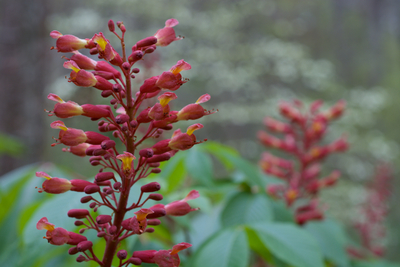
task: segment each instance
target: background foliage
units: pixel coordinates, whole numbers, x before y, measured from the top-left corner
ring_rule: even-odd
[[[48,126],[51,121],[43,112],[43,108],[51,109],[53,105],[45,99],[49,92],[58,93],[62,98],[76,101],[94,103],[94,93],[89,90],[73,90],[63,77],[67,73],[60,67],[60,55],[47,50],[53,41],[48,34],[53,29],[83,37],[90,37],[97,31],[107,32],[107,19],[123,20],[134,41],[154,33],[169,18],[173,17],[181,21],[175,30],[186,38],[170,46],[167,54],[161,54],[163,66],[155,66],[155,70],[168,68],[182,57],[194,67],[186,74],[190,81],[186,86],[193,88],[181,96],[186,101],[195,101],[200,94],[207,92],[213,97],[205,108],[218,108],[221,112],[206,118],[207,129],[200,138],[208,138],[234,147],[247,161],[221,149],[199,150],[186,157],[178,155],[161,174],[167,177],[164,189],[171,193],[187,184],[184,179],[188,174],[195,185],[202,186],[206,192],[202,209],[215,217],[236,218],[229,209],[229,198],[239,198],[241,207],[246,210],[247,205],[280,205],[264,197],[254,196],[253,185],[260,186],[269,179],[261,178],[252,163],[258,159],[262,149],[255,139],[256,130],[261,129],[263,116],[275,114],[278,101],[299,98],[307,103],[320,98],[331,104],[342,98],[348,102],[348,112],[332,129],[332,137],[347,131],[352,149],[345,155],[335,157],[326,163],[344,172],[344,178],[338,187],[323,194],[331,216],[349,227],[364,196],[362,184],[372,176],[375,162],[381,160],[393,162],[393,166],[399,166],[398,101],[400,59],[399,38],[399,22],[400,2],[393,0],[332,0],[326,1],[304,0],[191,1],[187,0],[152,1],[124,0],[117,1],[99,0],[94,1],[4,0],[0,2],[0,25],[2,59],[0,63],[0,100],[0,131],[21,141],[23,154],[17,157],[11,154],[21,150],[20,145],[11,148],[9,140],[1,137],[0,150],[4,147],[8,155],[1,158],[0,172],[4,174],[15,168],[31,163],[52,161],[62,168],[89,177],[97,170],[70,156],[50,148],[51,138],[55,134]],[[13,249],[24,243],[11,233],[22,235],[24,225],[39,207],[49,199],[33,190],[40,182],[32,177],[36,164],[1,179],[1,203],[0,218],[8,231],[2,231],[0,237],[12,244],[1,256],[13,255]],[[223,219],[211,226],[210,219],[201,213],[194,218],[208,224],[215,232],[224,220],[233,231],[224,231],[208,242],[210,246],[220,240],[243,241],[245,236],[260,243],[273,239],[258,226],[248,226],[248,222]],[[392,205],[389,221],[388,258],[399,261],[400,233],[397,226],[400,219],[399,205]],[[272,212],[264,212],[262,219],[271,223],[284,221],[285,212],[277,208]],[[400,185],[397,177],[393,182],[392,203],[397,203]],[[227,254],[237,255],[233,245],[225,249]],[[272,257],[279,265],[281,259],[266,247]],[[71,127],[86,127],[80,122],[71,122]],[[316,226],[317,230],[310,230],[307,236],[323,231]],[[241,173],[224,171],[224,166],[229,170],[240,169]],[[244,252],[242,259],[250,259],[251,254]],[[203,253],[208,246],[204,247],[195,253]],[[324,254],[324,259],[335,258]],[[200,247],[204,240],[195,243]],[[356,266],[373,266],[366,263]],[[211,160],[207,154],[214,153]],[[263,232],[262,238],[256,235]]]

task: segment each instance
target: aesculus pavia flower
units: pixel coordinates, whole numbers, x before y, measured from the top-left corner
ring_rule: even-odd
[[[100,133],[67,127],[63,121],[57,120],[51,123],[51,127],[59,130],[55,145],[60,144],[68,146],[62,150],[83,157],[89,156],[88,160],[91,165],[100,167],[94,181],[53,177],[44,172],[36,172],[37,177],[46,178],[38,192],[57,194],[73,191],[85,194],[81,199],[81,203],[88,203],[92,213],[87,209],[78,208],[69,210],[68,217],[77,219],[75,226],[83,226],[77,234],[53,225],[44,216],[37,224],[38,230],[47,230],[45,238],[53,245],[71,244],[68,254],[84,253],[76,257],[77,262],[94,261],[100,266],[110,267],[115,257],[119,259],[119,267],[147,263],[154,263],[162,267],[177,267],[180,263],[178,252],[191,246],[184,242],[176,245],[168,250],[134,251],[118,250],[121,241],[131,236],[151,233],[155,231],[151,226],[161,224],[159,218],[165,216],[183,216],[198,209],[190,206],[187,202],[200,196],[198,191],[192,190],[184,199],[165,204],[154,204],[148,208],[143,207],[147,202],[163,200],[163,196],[157,192],[161,187],[158,182],[150,182],[141,187],[141,193],[136,196],[131,195],[131,189],[139,180],[144,179],[152,173],[160,173],[160,162],[168,160],[181,150],[186,150],[207,140],[198,140],[193,132],[204,127],[201,123],[193,123],[184,133],[179,129],[175,130],[169,139],[160,140],[152,146],[142,147],[145,140],[159,138],[164,131],[172,130],[175,123],[184,120],[195,120],[215,112],[206,110],[200,105],[210,99],[210,95],[204,93],[195,103],[187,105],[180,110],[172,110],[170,102],[178,98],[175,92],[189,80],[183,78],[181,72],[191,70],[191,65],[182,59],[168,70],[158,75],[145,79],[142,85],[134,91],[132,87],[132,81],[141,71],[133,65],[140,60],[145,60],[146,55],[154,52],[157,47],[163,47],[183,38],[177,37],[173,28],[179,22],[175,19],[170,19],[165,22],[165,27],[157,31],[155,35],[144,38],[133,45],[131,54],[127,54],[125,48],[125,38],[126,26],[121,22],[116,23],[121,32],[117,34],[115,24],[111,19],[108,23],[109,30],[121,41],[122,55],[117,52],[103,33],[97,33],[91,38],[82,39],[72,35],[64,35],[57,31],[52,31],[50,35],[57,40],[54,48],[59,52],[72,54],[64,56],[64,67],[71,70],[68,81],[80,87],[93,87],[100,90],[103,98],[111,98],[110,105],[79,104],[72,101],[65,101],[55,94],[49,94],[48,99],[56,102],[53,110],[47,111],[49,115],[63,119],[79,116],[86,116],[93,121],[98,120],[98,129]],[[94,242],[88,240],[82,234],[89,229],[97,232],[97,237],[105,241],[105,250],[103,255],[96,255],[92,247]],[[109,208],[112,215],[96,215],[98,208]],[[100,60],[95,60],[81,51],[89,49],[89,55],[97,55]],[[157,98],[151,107],[143,105],[153,98]],[[119,152],[116,145],[118,140],[125,147]],[[128,205],[129,197],[136,197],[136,201]],[[108,137],[107,132],[112,132],[112,138]],[[142,131],[137,130],[142,127],[147,127]]]
[[[282,116],[286,118],[288,122],[282,122],[269,117],[265,118],[264,123],[269,132],[281,134],[284,138],[279,138],[264,131],[258,131],[258,138],[262,144],[269,148],[273,148],[289,154],[294,158],[292,160],[284,159],[266,152],[262,155],[259,165],[265,173],[275,176],[285,181],[285,184],[279,184],[269,185],[266,190],[268,194],[285,200],[287,206],[296,206],[295,211],[295,218],[297,223],[301,225],[311,220],[319,220],[323,218],[324,214],[318,204],[318,192],[322,189],[334,185],[340,176],[340,171],[334,171],[324,177],[320,178],[321,166],[321,162],[329,155],[335,152],[342,152],[347,150],[349,146],[345,136],[343,136],[329,144],[325,145],[320,144],[327,131],[328,126],[331,121],[338,118],[343,114],[345,107],[345,103],[342,99],[329,109],[325,111],[319,111],[323,103],[321,100],[313,102],[307,111],[302,102],[296,99],[293,103],[283,102],[279,105],[279,110]]]
[[[384,257],[386,251],[385,240],[386,236],[387,236],[385,223],[389,210],[388,201],[391,195],[391,183],[393,179],[392,169],[388,163],[380,163],[375,170],[375,175],[367,188],[367,196],[354,223],[355,229],[360,238],[360,247],[351,246],[347,248],[348,254],[355,258],[367,259],[371,257]]]

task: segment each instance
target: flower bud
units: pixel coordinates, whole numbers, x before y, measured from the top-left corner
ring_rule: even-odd
[[[112,218],[110,215],[99,215],[98,217],[97,215],[96,222],[99,224],[105,224],[111,222]]]
[[[153,155],[154,154],[152,149],[143,149],[139,151],[139,154],[141,157],[148,158],[152,157]]]
[[[103,231],[99,231],[101,232],[98,232],[97,237],[103,237],[107,234]]]
[[[91,241],[82,241],[84,242],[80,242],[77,246],[78,251],[81,252],[85,251],[91,248],[92,248],[93,244]]]
[[[147,37],[141,40],[136,43],[136,46],[138,49],[143,47],[150,46],[157,43],[157,38],[153,36],[149,36],[151,37]]]
[[[114,32],[115,30],[115,25],[113,21],[113,20],[110,19],[108,22],[108,27],[110,32]]]
[[[146,193],[150,192],[154,192],[159,191],[161,187],[159,183],[157,182],[151,182],[151,183],[144,185],[141,187],[141,191]]]
[[[77,262],[82,262],[87,261],[86,257],[82,255],[79,255],[76,259]]]
[[[82,197],[80,201],[82,202],[80,203],[87,203],[93,199],[91,196],[86,196]]]
[[[101,148],[104,150],[107,150],[115,147],[116,144],[115,141],[111,140],[105,140],[107,141],[103,141],[101,144]]]
[[[153,228],[146,228],[145,232],[150,233],[152,233],[156,230]]]
[[[161,169],[159,168],[155,168],[151,170],[151,173],[158,173],[156,174],[161,173]]]
[[[82,219],[89,215],[89,211],[85,209],[72,209],[68,211],[68,217],[70,217],[78,219]]]
[[[148,115],[148,114],[150,110],[150,108],[147,108],[141,112],[140,113],[137,117],[137,122],[140,123],[147,123],[152,121],[152,120]]]
[[[75,179],[73,179],[70,181],[72,186],[71,191],[82,192],[84,192],[85,187],[91,185],[93,185],[94,184],[90,182],[85,180]]]
[[[123,185],[119,182],[117,182],[113,184],[113,188],[116,190],[119,190],[122,186]]]
[[[161,208],[150,208],[154,213],[147,215],[147,219],[153,219],[165,216],[166,215],[166,211],[165,209],[160,207]]]
[[[85,150],[86,152],[86,150],[90,145],[86,143],[82,143],[76,146],[71,146],[67,149],[64,148],[63,151],[65,152],[69,152],[77,156],[84,157],[86,156]]]
[[[147,197],[150,199],[157,201],[159,201],[163,199],[163,196],[160,194],[151,194]]]
[[[115,121],[117,122],[115,123],[122,124],[129,121],[129,115],[125,114],[121,114],[117,116]]]
[[[148,158],[147,163],[153,163],[165,161],[169,160],[171,158],[171,154],[168,152],[166,153],[164,153],[159,155],[155,155],[150,158]]]
[[[136,265],[140,265],[142,264],[142,260],[139,258],[132,257],[128,259],[128,262],[131,264]]]
[[[91,194],[96,193],[100,191],[100,187],[98,185],[92,184],[94,185],[89,185],[85,187],[84,192],[87,194]]]
[[[74,222],[75,227],[76,226],[79,226],[84,225],[84,222],[78,220]]]
[[[88,131],[86,132],[85,133],[87,137],[87,140],[84,142],[94,145],[100,145],[103,141],[111,139],[108,137],[103,135],[96,132]]]
[[[149,167],[151,167],[155,168],[160,166],[160,163],[158,162],[154,162],[156,163],[149,163],[149,165],[148,163]]]
[[[126,258],[127,256],[127,251],[125,250],[121,250],[117,252],[117,257],[122,260]]]
[[[147,225],[151,225],[156,226],[161,224],[161,221],[158,219],[149,219],[151,220],[147,220]]]
[[[105,90],[101,92],[101,96],[104,98],[106,98],[112,95],[113,93],[113,91],[111,90]]]
[[[109,229],[109,233],[113,235],[117,232],[117,227],[114,225],[112,225]]]
[[[139,60],[143,58],[143,52],[141,51],[134,51],[128,58],[129,63],[132,64],[133,64]]]
[[[146,250],[144,251],[135,251],[132,255],[132,257],[137,258],[139,258],[142,262],[149,263],[155,263],[154,259],[154,255],[158,252],[155,250]],[[131,259],[133,258],[129,258]]]
[[[74,255],[78,253],[79,252],[77,248],[78,247],[71,247],[68,251],[69,255]]]
[[[153,77],[146,79],[143,84],[140,88],[140,92],[143,93],[153,93],[159,91],[160,89],[157,85],[156,87],[156,83],[158,79],[158,76],[153,76]]]

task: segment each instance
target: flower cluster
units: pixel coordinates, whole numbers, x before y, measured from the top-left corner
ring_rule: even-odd
[[[143,185],[136,201],[128,205],[131,189],[138,181],[145,178],[152,173],[160,173],[160,162],[168,160],[181,150],[186,150],[204,141],[198,141],[193,132],[204,127],[201,123],[196,123],[188,127],[186,132],[175,130],[170,139],[160,140],[150,147],[142,147],[145,140],[159,138],[163,132],[171,130],[174,123],[180,121],[195,120],[215,112],[205,110],[201,104],[211,99],[208,94],[201,96],[195,103],[187,105],[179,110],[172,110],[168,102],[178,98],[174,92],[189,80],[182,78],[181,72],[191,69],[191,65],[181,59],[167,71],[145,80],[138,90],[132,91],[132,81],[141,70],[132,66],[160,46],[166,46],[182,38],[177,37],[173,28],[179,22],[175,19],[170,19],[165,22],[165,27],[157,31],[155,35],[142,39],[132,46],[132,53],[128,55],[125,49],[125,37],[126,28],[122,22],[116,22],[121,34],[116,32],[115,24],[111,19],[108,24],[109,29],[120,41],[122,48],[121,56],[101,32],[89,39],[81,39],[72,35],[64,35],[57,31],[52,31],[50,35],[56,39],[56,46],[51,48],[64,53],[71,53],[62,66],[70,70],[69,82],[81,87],[93,87],[100,90],[102,98],[111,98],[110,105],[79,104],[71,101],[65,101],[55,94],[49,94],[48,99],[56,102],[53,110],[47,111],[49,115],[64,119],[80,115],[88,117],[93,121],[98,120],[98,132],[88,131],[67,127],[64,122],[57,120],[50,124],[52,128],[60,130],[54,146],[61,143],[67,147],[62,150],[81,157],[88,157],[91,165],[100,167],[99,171],[92,182],[76,179],[70,180],[51,176],[44,172],[39,172],[35,175],[46,179],[38,191],[57,194],[73,191],[85,194],[81,199],[81,203],[88,203],[93,212],[86,209],[73,209],[68,211],[68,216],[76,219],[75,226],[83,226],[77,234],[53,225],[44,216],[37,224],[37,230],[47,230],[45,238],[53,245],[69,244],[73,246],[68,250],[71,255],[82,253],[75,259],[79,262],[94,261],[104,267],[110,267],[115,256],[119,259],[119,266],[138,265],[142,263],[154,263],[162,267],[177,267],[180,262],[178,252],[191,246],[188,242],[174,245],[171,250],[128,252],[124,250],[117,251],[120,242],[130,236],[154,232],[153,226],[161,224],[159,218],[163,216],[182,216],[197,209],[190,206],[187,201],[199,197],[199,193],[193,189],[184,199],[167,204],[157,204],[145,209],[144,204],[149,201],[161,201],[164,197],[156,192],[160,190],[160,183],[153,182]],[[104,255],[95,255],[92,242],[82,235],[88,229],[96,231],[98,237],[106,242]],[[111,210],[111,215],[94,215],[101,206]],[[142,103],[157,97],[158,101],[153,106],[143,107]],[[88,49],[90,55],[97,55],[101,61],[97,61],[78,51]],[[122,143],[125,151],[118,152],[115,141]],[[112,132],[112,136],[106,136],[106,132]]]
[[[340,174],[337,170],[326,176],[320,179],[321,163],[329,154],[336,152],[342,152],[348,149],[348,144],[344,135],[339,139],[327,145],[321,145],[320,142],[326,133],[328,126],[331,121],[340,117],[345,109],[345,103],[342,99],[329,109],[325,111],[320,111],[323,102],[319,100],[312,103],[308,111],[306,111],[302,102],[297,100],[292,103],[283,102],[279,106],[280,112],[289,122],[282,122],[269,117],[265,118],[264,123],[267,129],[271,132],[282,134],[283,138],[281,139],[263,131],[258,132],[258,137],[262,144],[270,148],[274,148],[294,156],[293,160],[284,159],[266,152],[263,154],[259,164],[264,172],[277,177],[285,181],[285,184],[276,184],[267,186],[267,192],[271,195],[285,200],[287,206],[292,206],[296,203],[295,217],[298,224],[303,224],[310,220],[317,220],[323,218],[323,213],[318,206],[318,201],[317,196],[319,191],[326,187],[332,186],[338,179]]]
[[[375,175],[373,181],[369,184],[367,197],[360,211],[360,215],[357,219],[355,225],[361,240],[361,248],[353,247],[348,247],[348,253],[357,258],[367,258],[371,256],[376,257],[383,257],[385,252],[384,240],[386,236],[386,231],[385,222],[388,212],[388,200],[391,194],[390,189],[392,177],[392,171],[389,165],[384,163],[382,163],[376,167]]]

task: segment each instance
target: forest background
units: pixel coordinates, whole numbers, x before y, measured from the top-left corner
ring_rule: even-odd
[[[389,221],[388,258],[399,262],[400,232],[396,226],[400,220],[400,209],[398,205],[400,190],[399,168],[400,164],[399,150],[400,92],[400,2],[395,0],[332,0],[326,1],[304,0],[193,1],[187,0],[172,1],[102,0],[91,1],[1,0],[0,5],[0,49],[2,56],[0,63],[0,132],[3,136],[0,149],[8,153],[0,158],[0,175],[29,163],[50,161],[86,176],[92,176],[96,171],[70,155],[50,147],[54,133],[49,126],[52,119],[47,117],[43,109],[51,109],[53,104],[45,98],[51,91],[66,99],[92,104],[97,96],[92,90],[77,89],[65,81],[66,70],[59,67],[61,55],[49,50],[55,41],[49,37],[49,32],[56,29],[63,33],[70,33],[83,38],[90,38],[94,32],[107,32],[107,19],[120,20],[134,33],[128,36],[136,41],[154,32],[170,17],[180,21],[178,33],[185,36],[185,40],[172,44],[166,53],[151,55],[163,58],[154,70],[167,69],[182,57],[192,65],[192,71],[184,75],[190,79],[190,91],[181,91],[180,98],[189,103],[194,102],[202,93],[210,93],[212,99],[204,107],[220,109],[216,115],[207,117],[207,130],[199,134],[199,138],[205,138],[235,147],[247,159],[257,162],[263,149],[256,140],[256,132],[263,128],[262,121],[265,116],[276,116],[278,102],[297,98],[309,104],[318,98],[330,105],[343,98],[349,103],[345,115],[337,122],[329,133],[334,139],[343,132],[347,133],[352,148],[346,153],[334,156],[327,163],[344,174],[338,186],[322,195],[325,202],[329,205],[328,214],[349,225],[363,197],[363,185],[373,176],[374,168],[379,161],[390,162],[394,168],[394,174]],[[79,128],[83,121],[75,120],[69,126]]]

